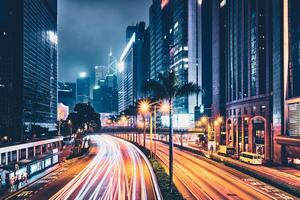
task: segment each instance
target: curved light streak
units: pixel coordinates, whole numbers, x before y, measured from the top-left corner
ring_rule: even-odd
[[[153,192],[157,193],[152,195],[157,197],[156,199],[160,200],[161,196],[159,191],[157,182],[148,160],[143,153],[132,144],[123,140],[106,135],[90,136],[91,140],[95,141],[99,150],[93,159],[82,171],[52,197],[51,200],[71,199],[86,200],[84,199],[94,200],[98,199],[105,200],[121,200],[130,199],[134,200],[139,199],[147,200],[148,196],[143,165],[145,161],[150,173],[152,180],[152,184],[154,188]]]

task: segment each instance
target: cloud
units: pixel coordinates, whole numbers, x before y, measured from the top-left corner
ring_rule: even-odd
[[[135,24],[139,21],[146,21],[148,24],[148,12],[151,1],[149,0],[59,0],[58,13],[59,26],[58,30],[59,38],[59,80],[74,81],[79,71],[84,70],[89,71],[96,65],[106,65],[108,58],[107,59],[109,48],[113,49],[114,56],[119,57],[121,50],[125,44],[125,31],[127,26]]]

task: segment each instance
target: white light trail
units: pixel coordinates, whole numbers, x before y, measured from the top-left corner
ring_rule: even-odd
[[[86,199],[93,200],[99,199],[104,200],[121,200],[130,199],[134,200],[139,199],[147,200],[147,189],[144,175],[143,160],[145,160],[149,162],[146,157],[141,156],[141,152],[132,144],[120,139],[115,138],[107,135],[103,135],[99,136],[91,136],[92,140],[96,141],[99,150],[94,158],[84,170],[83,170],[57,193],[50,200],[71,199],[75,199],[82,200]],[[153,171],[150,170],[151,178],[153,175]],[[155,192],[160,191],[154,187]]]

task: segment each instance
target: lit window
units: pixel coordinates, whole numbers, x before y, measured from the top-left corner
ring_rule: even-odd
[[[58,38],[56,33],[52,31],[48,31],[47,34],[49,41],[53,44],[57,45],[58,41]]]

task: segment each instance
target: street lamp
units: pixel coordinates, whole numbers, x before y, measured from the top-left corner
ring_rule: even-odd
[[[140,102],[139,105],[139,111],[144,114],[147,114],[145,113],[149,112],[150,108],[150,101],[148,100],[144,100]]]
[[[202,124],[206,124],[208,121],[208,117],[204,116],[203,117],[202,116],[200,120]]]
[[[72,121],[70,120],[68,120],[68,124],[70,128],[70,138],[72,135]]]
[[[160,111],[163,113],[168,113],[170,109],[170,107],[168,103],[166,102],[162,102],[160,106]]]
[[[152,156],[153,133],[153,123],[154,125],[154,135],[157,136],[156,129],[156,121],[157,105],[159,105],[160,109],[159,107],[160,112],[164,113],[168,113],[170,109],[170,107],[168,103],[166,102],[162,102],[160,103],[159,101],[153,102],[152,103],[148,100],[144,100],[140,102],[139,107],[139,111],[144,115],[148,113],[150,114],[150,118],[149,122],[150,128],[149,126],[150,132],[150,153]],[[144,123],[144,147],[145,145],[145,121]],[[156,139],[155,142],[155,150],[154,154],[156,155]],[[151,108],[153,105],[153,111]],[[154,115],[152,119],[152,114]]]
[[[217,132],[217,127],[220,127],[223,122],[223,118],[221,116],[217,117],[208,117],[204,116],[200,118],[200,119],[197,123],[197,125],[201,126],[204,125],[206,130],[208,134],[208,140],[210,141],[214,141],[214,144],[216,147],[217,141],[216,135],[217,136],[216,130]]]
[[[217,116],[217,121],[221,124],[223,122],[223,118],[219,116],[218,118]]]
[[[145,139],[146,133],[146,126],[145,113],[146,115],[148,111],[149,113],[150,107],[150,101],[148,100],[142,100],[141,102],[140,100],[138,107],[139,111],[142,115],[143,121],[143,143],[145,148],[146,146],[146,137]]]
[[[126,116],[122,115],[124,116],[121,116],[121,122],[124,126],[125,124],[126,126],[127,120]]]

